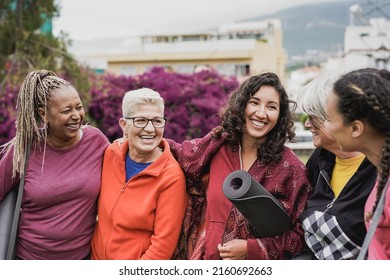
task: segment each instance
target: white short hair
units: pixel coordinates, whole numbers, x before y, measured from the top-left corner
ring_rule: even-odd
[[[303,110],[307,115],[312,116],[318,117],[321,121],[325,121],[327,118],[325,111],[326,100],[327,96],[332,90],[334,84],[340,75],[335,72],[328,72],[321,75],[311,81],[301,89],[300,93],[303,97],[301,100],[301,106]]]
[[[123,117],[128,117],[132,116],[135,112],[138,106],[143,105],[154,104],[160,107],[160,109],[164,115],[164,101],[158,92],[148,88],[140,88],[142,89],[132,90],[125,93],[122,103],[122,111]]]

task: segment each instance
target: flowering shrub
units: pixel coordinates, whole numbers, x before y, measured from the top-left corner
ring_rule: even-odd
[[[0,145],[5,143],[12,139],[15,135],[16,129],[15,130],[16,110],[16,106],[18,90],[18,87],[12,86],[7,83],[4,86],[4,94],[0,94]]]
[[[165,116],[168,120],[165,130],[164,137],[180,142],[186,139],[190,139],[203,136],[219,123],[217,115],[219,110],[227,101],[228,94],[238,86],[238,82],[235,78],[222,76],[213,71],[203,71],[193,74],[181,74],[167,71],[161,67],[155,67],[141,75],[133,77],[106,75],[103,76],[103,81],[91,82],[91,88],[92,100],[89,107],[89,114],[91,118],[91,122],[101,129],[106,136],[112,141],[122,136],[122,132],[119,126],[118,121],[121,116],[121,104],[123,96],[127,91],[144,87],[150,88],[160,93],[164,100],[165,104]]]
[[[120,117],[122,117],[121,110],[121,104],[124,93],[137,87],[136,79],[134,77],[116,76],[107,74],[102,76],[92,75],[90,77],[90,82],[91,90],[90,88],[91,99],[88,110],[88,116],[91,124],[97,127],[112,141],[122,136],[122,132],[118,123]]]
[[[211,71],[202,71],[191,75],[167,72],[162,68],[154,68],[149,72],[145,73],[139,77],[141,87],[149,87],[159,92],[164,99],[165,103],[165,115],[168,119],[167,125],[165,129],[165,137],[180,142],[185,139],[190,139],[203,136],[218,124],[219,120],[217,115],[219,110],[227,101],[228,94],[238,86],[237,80],[233,77],[228,78]]]
[[[181,74],[167,71],[161,67],[156,67],[141,75],[135,76],[118,76],[107,74],[102,75],[90,74],[88,78],[90,86],[89,94],[84,93],[79,95],[89,95],[87,100],[83,99],[84,104],[87,114],[87,121],[100,129],[112,141],[123,136],[118,121],[121,116],[121,105],[124,94],[128,91],[144,87],[158,91],[165,101],[165,116],[169,119],[165,128],[164,137],[180,142],[184,140],[203,136],[219,123],[218,112],[226,103],[228,96],[238,85],[236,78],[223,76],[213,71],[203,71],[192,74]],[[18,88],[7,85],[0,88],[0,145],[11,139],[15,134],[14,122],[16,117],[15,108]]]

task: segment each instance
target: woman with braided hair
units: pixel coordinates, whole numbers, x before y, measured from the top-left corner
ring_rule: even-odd
[[[353,71],[344,75],[337,80],[332,91],[328,96],[327,100],[326,111],[328,118],[326,122],[327,128],[339,144],[342,150],[347,151],[359,151],[365,154],[371,163],[377,168],[378,174],[377,182],[367,200],[365,208],[366,218],[366,224],[369,229],[373,214],[382,195],[386,196],[384,207],[379,223],[369,247],[368,254],[368,259],[390,259],[390,192],[388,188],[386,190],[386,184],[389,179],[390,159],[390,71],[367,68]]]
[[[83,125],[85,114],[79,95],[73,86],[68,82],[56,76],[54,72],[43,70],[37,70],[29,73],[23,81],[18,95],[17,106],[16,136],[4,146],[4,154],[0,161],[0,201],[4,199],[5,195],[18,185],[21,175],[25,174],[25,186],[22,202],[22,207],[18,231],[16,254],[16,259],[87,259],[90,254],[90,244],[96,220],[96,203],[100,188],[101,169],[103,153],[109,142],[102,132],[95,128]]]

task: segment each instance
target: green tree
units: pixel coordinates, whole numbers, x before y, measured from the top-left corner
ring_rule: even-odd
[[[82,97],[87,103],[89,99],[89,90],[87,74],[80,66],[72,55],[70,55],[67,49],[70,43],[67,34],[62,33],[57,37],[53,36],[50,29],[46,31],[44,27],[51,24],[52,19],[59,16],[59,9],[54,0],[2,0],[0,3],[0,98],[4,93],[3,89],[5,84],[18,85],[29,71],[36,69],[46,69],[51,70],[68,80],[78,89],[79,93],[86,93]]]

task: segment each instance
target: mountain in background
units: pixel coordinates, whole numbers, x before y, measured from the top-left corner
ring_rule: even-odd
[[[345,28],[350,22],[350,15],[349,10],[352,5],[356,4],[360,5],[366,18],[377,17],[384,17],[390,20],[390,1],[367,1],[359,0],[357,1],[349,1],[328,3],[310,4],[295,7],[282,10],[276,13],[266,15],[259,17],[248,19],[249,20],[263,20],[269,18],[281,18],[283,25],[283,33],[284,47],[289,57],[296,55],[304,55],[309,50],[315,50],[332,53],[343,50],[344,44],[344,36]]]

